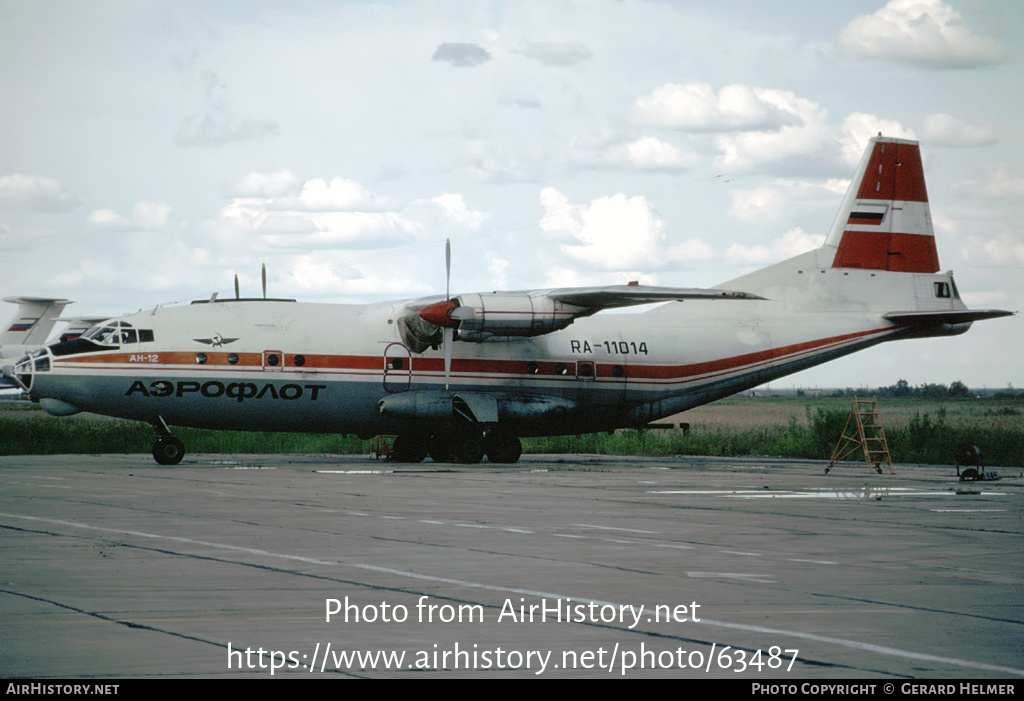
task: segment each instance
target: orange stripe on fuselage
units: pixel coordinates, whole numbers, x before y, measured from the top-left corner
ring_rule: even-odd
[[[558,379],[577,380],[571,369],[578,362],[594,363],[596,379],[662,384],[731,373],[741,369],[826,350],[875,335],[890,332],[893,328],[881,328],[818,339],[730,357],[693,363],[667,365],[635,364],[636,356],[623,357],[619,362],[589,358],[573,358],[562,361],[535,361],[539,370],[535,375],[528,371],[529,360],[511,360],[460,358],[453,359],[451,373],[463,379],[483,379],[498,380],[500,376],[521,376],[525,379]],[[238,364],[228,364],[227,353],[207,353],[207,364],[197,365],[194,352],[157,352],[160,362],[129,362],[132,353],[113,352],[102,354],[57,358],[54,366],[104,365],[127,371],[153,369],[183,371],[186,366],[200,374],[228,370],[248,372],[262,368],[262,353],[238,353]],[[298,372],[320,371],[329,373],[360,371],[378,372],[383,376],[384,358],[378,356],[330,355],[304,354],[305,364],[301,367],[291,366],[292,354],[286,354],[285,376]],[[430,374],[441,376],[444,372],[444,359],[413,357],[412,374]],[[568,365],[569,373],[560,376],[557,369],[560,364]],[[280,375],[282,368],[267,369],[270,375]],[[624,368],[624,376],[615,376],[615,367]],[[410,371],[405,367],[398,372]]]

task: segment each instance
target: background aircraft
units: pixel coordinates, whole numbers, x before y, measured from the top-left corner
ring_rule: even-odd
[[[173,425],[246,430],[398,434],[392,452],[396,460],[418,462],[428,455],[438,460],[513,462],[521,455],[519,436],[572,434],[636,427],[885,341],[965,333],[974,321],[1011,314],[1000,310],[969,310],[962,302],[951,272],[940,272],[918,143],[880,136],[871,141],[823,247],[706,290],[621,286],[465,294],[368,305],[299,304],[291,300],[204,300],[185,307],[157,308],[107,321],[79,338],[37,351],[3,373],[24,387],[50,414],[69,415],[83,410],[152,423],[159,434],[152,453],[163,464],[180,462],[185,448],[169,431]],[[597,311],[664,301],[643,313],[597,315]]]
[[[25,348],[41,346],[47,341],[53,328],[65,306],[72,303],[71,300],[55,298],[29,297],[12,297],[4,297],[3,301],[19,305],[17,311],[0,333],[0,358],[18,358],[25,353]]]
[[[105,318],[101,317],[60,317],[60,313],[69,304],[74,303],[69,299],[13,296],[7,297],[2,301],[20,305],[18,310],[0,333],[0,365],[12,362],[52,341],[51,333],[57,322],[63,322],[67,324],[62,331],[59,340],[64,341],[76,338]],[[3,377],[0,381],[0,390],[9,389],[17,386],[12,382]]]

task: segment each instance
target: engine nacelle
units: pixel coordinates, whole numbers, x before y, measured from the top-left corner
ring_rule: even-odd
[[[566,328],[580,315],[590,311],[586,308],[553,300],[545,294],[509,293],[496,292],[489,294],[471,294],[461,295],[453,301],[458,304],[449,315],[457,324],[459,341],[481,342],[493,337],[505,337],[510,336],[525,337],[538,336]]]

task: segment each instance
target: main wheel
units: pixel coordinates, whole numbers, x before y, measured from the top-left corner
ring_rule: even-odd
[[[451,435],[445,433],[432,436],[429,440],[428,445],[428,453],[435,463],[449,463],[455,461],[455,451],[453,441]]]
[[[500,464],[508,464],[517,462],[522,452],[521,443],[517,437],[503,431],[492,431],[488,433],[484,446],[489,462]]]
[[[418,436],[404,435],[399,435],[396,438],[392,447],[391,457],[391,461],[405,463],[420,463],[426,456],[427,452],[422,440]]]
[[[185,453],[184,445],[182,441],[170,435],[163,435],[158,438],[153,445],[152,454],[157,463],[163,465],[175,465],[181,462]]]
[[[483,459],[484,455],[483,439],[476,435],[469,435],[461,438],[457,443],[457,448],[456,453],[458,462],[465,464],[477,464]]]

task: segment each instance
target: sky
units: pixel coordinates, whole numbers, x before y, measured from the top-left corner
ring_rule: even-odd
[[[452,292],[626,283],[708,288],[822,244],[869,137],[877,133],[920,140],[942,270],[952,269],[968,306],[1020,310],[1024,304],[1024,4],[1016,0],[928,0],[754,1],[556,0],[322,1],[4,0],[0,12],[0,294],[70,297],[69,315],[116,315],[158,305],[231,294],[236,273],[244,296],[260,295],[260,266],[267,264],[269,295],[313,302],[368,302],[444,293],[444,239],[452,241]],[[972,387],[1024,387],[1024,322],[1016,317],[978,323],[965,336],[887,344],[778,381],[776,387],[865,387],[962,381]]]

